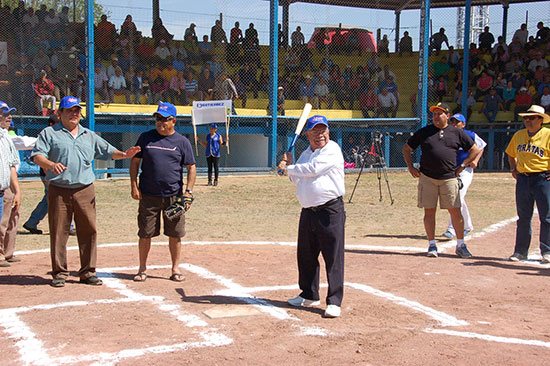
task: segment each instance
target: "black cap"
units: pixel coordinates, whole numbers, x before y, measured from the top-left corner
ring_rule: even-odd
[[[442,110],[446,113],[449,114],[450,112],[449,106],[445,103],[440,102],[435,105],[429,108],[430,112],[434,112],[434,110],[438,109]]]

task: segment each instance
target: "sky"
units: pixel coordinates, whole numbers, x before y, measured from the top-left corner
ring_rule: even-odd
[[[182,39],[185,30],[192,21],[197,25],[196,31],[200,40],[204,34],[209,35],[211,27],[223,12],[223,25],[228,35],[235,22],[240,21],[240,28],[244,31],[252,21],[258,31],[261,44],[269,44],[269,1],[263,0],[160,0],[161,17],[168,30],[175,35],[175,39]],[[391,40],[395,39],[395,14],[391,11],[376,10],[333,6],[299,3],[290,5],[289,24],[290,33],[299,25],[308,41],[316,26],[341,23],[366,28],[375,33],[378,28]],[[111,20],[119,29],[127,14],[131,14],[138,28],[146,35],[150,35],[152,12],[152,0],[95,0],[109,11]],[[535,35],[537,22],[542,21],[550,27],[550,1],[522,4],[511,4],[509,9],[507,38],[510,42],[515,30],[528,19],[528,29],[531,35]],[[435,33],[443,26],[446,30],[450,44],[456,45],[456,30],[457,8],[446,8],[444,9],[431,9],[432,28]],[[418,49],[419,45],[418,40],[420,32],[419,21],[419,11],[408,10],[401,13],[401,35],[406,29],[413,38],[413,48]],[[502,32],[502,6],[489,6],[490,29],[496,38]],[[279,8],[279,22],[282,22],[282,8]],[[393,41],[389,48],[393,51]]]

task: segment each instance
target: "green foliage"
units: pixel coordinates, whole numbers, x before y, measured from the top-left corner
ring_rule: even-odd
[[[69,9],[69,20],[73,21],[74,15],[77,22],[83,22],[85,17],[85,0],[77,0],[74,2],[77,8],[73,8],[73,0],[26,0],[26,8],[31,7],[35,9],[39,9],[41,5],[45,4],[48,10],[52,8],[56,10],[56,13],[60,13],[62,8],[66,5]],[[94,23],[98,23],[102,14],[110,15],[110,12],[106,11],[103,6],[97,3],[94,3]],[[1,4],[9,6],[12,10],[17,7],[19,0],[3,0]]]

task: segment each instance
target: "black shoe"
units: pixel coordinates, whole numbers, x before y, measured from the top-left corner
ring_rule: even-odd
[[[212,185],[212,181],[210,180],[209,180],[207,185],[210,186]]]
[[[54,278],[51,283],[51,286],[54,287],[64,287],[65,285],[65,279],[63,278]]]
[[[30,227],[25,224],[24,223],[23,228],[30,232],[30,234],[35,234],[39,235],[43,234],[43,231],[39,229]]]
[[[103,284],[102,280],[100,279],[96,276],[91,276],[85,279],[80,279],[80,283],[83,283],[88,285],[99,286]]]
[[[21,262],[21,259],[18,257],[13,256],[10,258],[5,260],[9,263],[14,263]]]
[[[218,181],[216,180],[215,179],[213,185],[216,186],[218,185]]]

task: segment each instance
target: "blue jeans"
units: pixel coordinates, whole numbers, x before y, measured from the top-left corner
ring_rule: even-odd
[[[498,107],[497,109],[493,109],[485,108],[483,111],[485,115],[489,122],[494,122],[496,118],[498,111]]]
[[[516,242],[514,252],[527,256],[532,236],[531,224],[534,208],[534,203],[536,202],[540,220],[540,235],[539,237],[541,254],[550,253],[549,239],[550,233],[550,182],[547,177],[550,179],[550,173],[542,172],[544,173],[536,173],[528,176],[519,174],[517,179],[515,195],[518,218],[516,233]]]
[[[36,229],[40,221],[44,219],[48,212],[48,204],[47,200],[48,192],[48,184],[46,184],[44,177],[41,177],[42,182],[44,185],[44,195],[41,201],[37,205],[31,214],[31,215],[24,225],[28,227]]]

